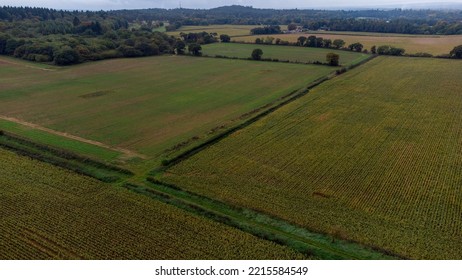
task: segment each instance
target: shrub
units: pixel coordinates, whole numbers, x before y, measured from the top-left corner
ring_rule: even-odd
[[[377,48],[377,53],[380,55],[388,55],[397,56],[401,56],[403,55],[405,51],[403,48],[399,48],[387,45],[382,45]]]
[[[339,55],[335,53],[328,53],[326,56],[326,58],[328,65],[333,66],[338,66],[339,64]]]
[[[54,57],[54,63],[57,65],[62,65],[60,66],[75,64],[79,62],[80,61],[80,57],[77,51],[73,49],[68,46],[65,46],[55,52]]]
[[[343,68],[336,70],[336,74],[339,75],[344,73],[348,70],[344,67]]]
[[[455,47],[454,47],[452,51],[451,51],[449,55],[450,55],[451,58],[462,59],[462,45],[460,45]]]
[[[143,55],[143,53],[135,48],[127,45],[123,45],[118,48],[118,51],[120,51],[124,57],[139,57]]]
[[[415,57],[433,57],[433,55],[432,54],[419,52],[420,53],[411,54],[408,56]]]

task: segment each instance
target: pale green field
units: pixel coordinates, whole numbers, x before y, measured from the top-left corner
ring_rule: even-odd
[[[158,157],[167,149],[192,137],[207,138],[211,129],[239,121],[240,116],[291,92],[304,87],[311,82],[334,71],[331,67],[228,60],[179,56],[162,56],[133,59],[115,59],[62,68],[52,67],[46,71],[42,66],[2,57],[0,61],[0,115],[12,117],[59,131],[101,142],[114,147],[133,150],[152,158]],[[0,129],[7,128],[0,123]]]
[[[224,43],[215,43],[215,44],[202,45],[203,53],[205,55],[214,56],[219,55],[231,57],[247,58],[251,57],[252,51],[257,48],[261,49],[263,52],[262,58],[267,58],[283,60],[288,60],[291,62],[313,62],[318,61],[324,63],[326,62],[326,57],[327,53],[333,52],[340,55],[340,64],[346,66],[359,63],[371,56],[367,54],[346,51],[317,48],[311,48],[288,46],[262,45],[248,44]]]

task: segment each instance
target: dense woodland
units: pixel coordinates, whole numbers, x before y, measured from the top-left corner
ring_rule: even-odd
[[[0,54],[10,55],[28,60],[40,62],[53,62],[58,65],[65,65],[78,63],[86,61],[120,57],[126,57],[149,56],[173,52],[178,40],[161,32],[153,32],[153,26],[149,27],[130,28],[128,19],[103,11],[95,12],[61,11],[39,8],[22,8],[2,7],[0,11]]]
[[[157,31],[161,28],[172,30],[184,25],[237,24],[261,25],[252,30],[252,34],[272,34],[281,32],[279,25],[290,24],[312,30],[323,29],[346,31],[360,31],[420,34],[462,34],[462,11],[400,10],[327,11],[321,10],[285,10],[257,9],[239,6],[228,6],[209,10],[175,9],[170,10],[158,9],[107,11],[66,11],[42,8],[16,7],[0,7],[0,53],[38,62],[53,62],[58,65],[65,65],[108,58],[146,56],[168,53],[183,53],[187,47],[194,55],[198,44],[212,43],[218,41],[217,34],[199,33],[182,34],[181,40]],[[453,56],[458,57],[459,52],[455,52]]]

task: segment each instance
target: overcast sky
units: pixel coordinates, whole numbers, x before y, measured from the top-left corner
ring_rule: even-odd
[[[217,0],[213,1],[205,0],[0,0],[0,6],[6,5],[15,6],[25,6],[46,7],[58,9],[97,10],[151,8],[178,8],[180,4],[184,8],[210,8],[235,4],[260,8],[316,8],[323,7],[327,8],[342,7],[377,7],[393,5],[394,7],[405,8],[410,7],[408,3],[440,3],[449,2],[462,4],[462,0],[384,0],[380,1],[360,0],[325,0],[321,1],[317,0],[256,0]]]

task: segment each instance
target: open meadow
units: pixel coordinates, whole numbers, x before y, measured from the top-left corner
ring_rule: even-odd
[[[356,64],[368,58],[368,54],[359,53],[346,51],[317,48],[306,48],[290,46],[263,45],[247,44],[225,43],[216,43],[214,44],[209,44],[202,47],[204,55],[213,56],[219,55],[228,57],[249,58],[253,50],[257,48],[261,49],[263,52],[262,59],[270,59],[287,60],[291,62],[300,62],[309,63],[318,61],[322,63],[326,62],[326,54],[332,52],[339,54],[340,58],[339,62],[341,65],[346,66]]]
[[[103,143],[110,147],[132,150],[147,157],[154,158],[173,146],[189,139],[199,139],[208,137],[210,131],[233,122],[238,122],[240,116],[274,101],[279,98],[306,86],[311,82],[332,72],[333,68],[325,66],[303,65],[214,59],[179,56],[147,57],[146,58],[109,60],[62,68],[36,65],[4,57],[0,58],[0,117],[12,118],[59,132]],[[7,129],[9,125],[0,121],[0,129]]]
[[[257,38],[264,38],[268,36],[295,43],[300,36],[304,36],[307,37],[312,35],[332,40],[341,39],[345,41],[347,46],[354,43],[359,42],[369,51],[372,46],[389,45],[397,47],[404,48],[407,54],[422,53],[428,53],[435,55],[447,54],[456,46],[462,44],[462,35],[412,35],[383,33],[347,32],[335,32],[312,32],[292,34],[281,34],[261,35],[249,36],[233,37],[232,40],[238,42],[249,42],[254,43]]]
[[[281,218],[312,230],[326,233],[393,253],[405,258],[428,259],[462,259],[462,193],[461,189],[462,175],[462,95],[462,65],[460,61],[435,59],[379,57],[364,65],[320,85],[301,98],[279,109],[273,113],[168,169],[159,179],[169,184],[240,207],[248,208]]]
[[[304,257],[289,249],[268,241],[263,240],[225,225],[202,218],[166,204],[133,193],[127,190],[109,185],[47,164],[0,149],[0,248],[0,259],[267,259],[296,259]]]

